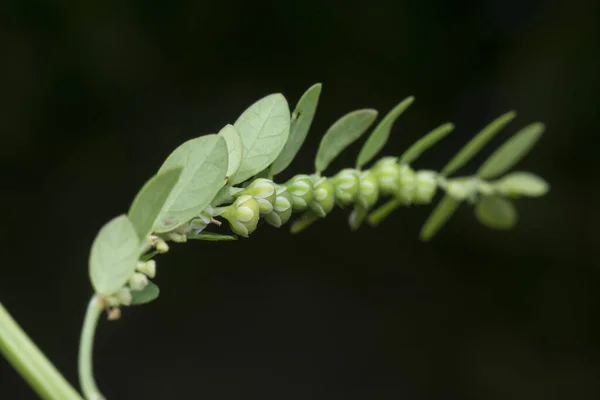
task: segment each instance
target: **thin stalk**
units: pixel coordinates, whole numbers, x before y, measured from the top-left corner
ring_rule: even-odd
[[[383,205],[371,213],[368,217],[368,221],[371,226],[376,226],[397,208],[401,205],[400,201],[396,199],[391,199]]]
[[[0,303],[0,351],[21,376],[43,400],[83,400],[77,392],[66,380],[16,322]]]
[[[98,295],[94,295],[89,303],[85,317],[80,342],[78,368],[80,384],[86,399],[89,400],[103,400],[105,399],[99,390],[94,379],[93,372],[93,351],[95,332],[99,318],[104,308]]]

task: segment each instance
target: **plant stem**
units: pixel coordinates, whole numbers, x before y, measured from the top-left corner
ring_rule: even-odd
[[[371,226],[376,226],[392,212],[401,205],[400,201],[396,199],[391,199],[383,205],[377,209],[368,216],[368,221]]]
[[[42,399],[49,400],[82,400],[81,396],[77,392],[66,380],[16,322],[0,303],[0,351],[23,378]]]
[[[80,384],[83,391],[84,395],[87,400],[105,400],[97,386],[93,376],[93,349],[95,332],[99,318],[104,308],[98,295],[94,295],[90,301],[87,309],[82,330],[80,342],[78,368]]]

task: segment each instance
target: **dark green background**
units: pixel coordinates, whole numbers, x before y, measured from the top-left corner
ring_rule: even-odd
[[[383,114],[409,94],[417,100],[396,125],[385,155],[397,155],[428,130],[449,119],[458,130],[417,162],[416,168],[440,168],[483,124],[513,108],[519,112],[518,118],[463,173],[471,173],[508,134],[537,119],[548,124],[544,138],[519,168],[539,173],[553,185],[548,197],[519,201],[520,223],[512,233],[493,232],[479,225],[468,208],[463,208],[432,243],[421,243],[416,236],[431,207],[402,209],[378,228],[349,233],[345,213],[339,210],[298,237],[264,225],[250,239],[232,243],[194,243],[173,246],[170,255],[158,258],[161,300],[145,307],[125,309],[121,322],[100,324],[95,365],[98,383],[109,399],[595,399],[600,396],[600,278],[598,268],[598,123],[600,7],[595,0],[545,1],[491,0],[481,1],[209,2],[195,1],[3,1],[0,5],[0,163],[2,171],[0,299],[72,383],[76,383],[76,351],[82,317],[91,292],[87,274],[88,249],[98,229],[112,217],[126,211],[138,189],[177,145],[190,138],[215,131],[234,120],[250,104],[268,93],[283,92],[293,106],[304,90],[317,81],[324,83],[320,106],[304,150],[282,179],[297,173],[310,173],[320,135],[341,115],[356,108],[375,107]],[[29,399],[35,396],[4,360],[0,364],[0,399]],[[335,169],[352,165],[358,144],[333,164]]]

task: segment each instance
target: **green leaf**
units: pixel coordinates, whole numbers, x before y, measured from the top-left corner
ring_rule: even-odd
[[[147,286],[143,290],[137,291],[131,291],[132,297],[131,305],[140,305],[148,303],[157,299],[160,293],[159,287],[155,284],[153,282],[149,281]]]
[[[237,240],[237,236],[228,235],[224,235],[215,233],[205,232],[198,233],[200,234],[191,233],[187,235],[187,238],[191,240],[217,241],[230,241]]]
[[[460,202],[447,194],[446,194],[432,212],[422,228],[420,234],[421,240],[426,241],[430,240],[446,223],[450,217],[456,210]]]
[[[516,113],[512,111],[501,116],[490,123],[486,126],[472,139],[465,145],[443,169],[441,173],[442,175],[447,176],[453,173],[463,166],[483,148],[493,137],[497,133],[511,121],[516,117]]]
[[[475,213],[477,218],[482,224],[494,229],[503,230],[508,230],[515,226],[517,222],[517,212],[512,202],[501,197],[495,196],[483,196],[478,202],[475,208]]]
[[[373,123],[377,116],[377,111],[373,109],[362,109],[348,113],[336,121],[327,131],[321,140],[315,162],[316,172],[323,172],[331,162],[348,146],[358,139],[369,127]]]
[[[502,174],[511,168],[516,164],[529,152],[539,139],[544,130],[544,125],[541,123],[533,123],[522,129],[509,139],[486,160],[480,168],[477,174],[481,179],[492,179]]]
[[[371,213],[368,217],[368,223],[373,227],[377,226],[395,210],[403,204],[397,199],[393,198],[377,209]]]
[[[319,82],[309,88],[300,99],[295,108],[292,114],[292,118],[289,137],[283,149],[271,167],[271,176],[279,173],[286,169],[295,157],[305,140],[308,133],[314,117],[319,100],[322,86]]]
[[[180,166],[154,176],[146,183],[137,195],[129,209],[128,216],[135,228],[141,243],[151,232],[171,192],[177,183],[180,176],[183,170]]]
[[[150,260],[160,253],[159,251],[155,250],[150,252],[149,252],[141,256],[140,259],[141,262],[146,262]]]
[[[226,143],[222,136],[211,134],[187,141],[176,149],[167,159],[159,171],[160,173],[175,167],[184,167],[183,171],[176,186],[172,191],[155,225],[155,233],[161,233],[171,231],[199,214],[203,209],[207,207],[222,187],[224,183],[228,166],[228,156]]]
[[[92,285],[98,294],[111,295],[126,284],[135,271],[138,262],[140,242],[135,228],[126,215],[122,215],[109,222],[101,228],[93,243],[89,260],[89,274]]]
[[[298,219],[294,221],[290,227],[290,233],[294,234],[298,233],[305,229],[311,225],[315,222],[321,218],[311,210],[309,210],[302,214]]]
[[[454,129],[454,125],[451,123],[445,123],[434,129],[416,142],[401,155],[399,161],[400,164],[410,164],[418,158],[423,153],[445,137]]]
[[[357,158],[357,168],[359,169],[373,159],[381,150],[385,145],[388,140],[392,126],[400,115],[413,103],[414,97],[410,96],[400,103],[386,115],[373,131],[363,146]]]
[[[544,179],[534,174],[527,172],[521,172],[517,171],[507,175],[498,181],[493,183],[494,187],[507,195],[516,197],[521,196],[536,197],[545,195],[549,190],[549,185]]]
[[[277,93],[265,97],[256,102],[243,112],[234,125],[241,138],[243,146],[243,157],[239,169],[231,179],[233,185],[244,181],[267,168],[279,155],[287,141],[290,129],[290,114],[288,104],[283,94]]]
[[[364,221],[367,215],[368,210],[360,205],[356,205],[353,210],[350,214],[348,220],[351,231],[357,231]]]
[[[233,176],[239,168],[243,157],[243,148],[241,138],[238,133],[235,129],[233,125],[229,124],[220,130],[218,134],[222,136],[225,140],[227,146],[228,154],[228,166],[226,176],[229,177]]]

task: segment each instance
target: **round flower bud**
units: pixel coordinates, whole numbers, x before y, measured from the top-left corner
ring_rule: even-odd
[[[334,189],[335,197],[337,202],[342,205],[349,205],[353,203],[358,195],[359,185],[359,174],[356,170],[347,168],[342,170],[331,179]]]
[[[272,226],[279,227],[284,224],[288,221],[292,214],[292,196],[285,187],[280,185],[277,189],[275,202],[274,204],[273,211],[265,216],[265,220]]]
[[[357,201],[359,205],[366,209],[371,208],[377,201],[379,197],[379,192],[377,175],[368,170],[361,173],[359,179],[359,192]]]
[[[303,211],[308,208],[308,204],[312,201],[313,197],[312,186],[312,182],[311,178],[307,175],[302,174],[294,177],[289,181],[285,185],[285,186],[292,197],[292,203],[294,211]]]
[[[416,190],[416,178],[414,170],[406,164],[402,164],[404,165],[400,165],[400,169],[398,177],[398,188],[395,194],[397,198],[405,204],[409,204],[412,203],[415,190]]]
[[[222,216],[229,221],[231,230],[238,235],[246,237],[256,229],[259,218],[259,204],[251,195],[243,195],[238,197],[233,204],[225,208]]]
[[[378,179],[380,193],[384,195],[389,195],[397,192],[399,188],[399,178],[401,167],[398,163],[398,159],[394,157],[385,157],[375,164],[372,170],[376,175]]]
[[[132,301],[132,296],[131,292],[129,288],[121,288],[120,290],[116,292],[114,296],[118,301],[120,305],[130,306]]]
[[[321,217],[325,217],[333,208],[335,204],[334,186],[326,177],[315,177],[313,184],[313,199],[309,205],[314,212]]]
[[[156,276],[156,261],[154,260],[149,260],[145,262],[139,262],[136,269],[139,272],[143,273],[152,279]]]
[[[259,206],[259,210],[261,214],[267,214],[271,212],[276,198],[276,184],[271,180],[263,178],[258,178],[242,191],[235,195],[237,197],[247,195],[252,196],[257,202]]]
[[[426,204],[430,203],[437,190],[437,174],[435,171],[424,170],[416,172],[416,186],[414,194],[414,202],[417,204]]]
[[[138,290],[143,290],[148,284],[148,277],[145,275],[141,273],[134,273],[132,277],[130,278],[129,282],[129,286],[131,290],[140,291]]]

